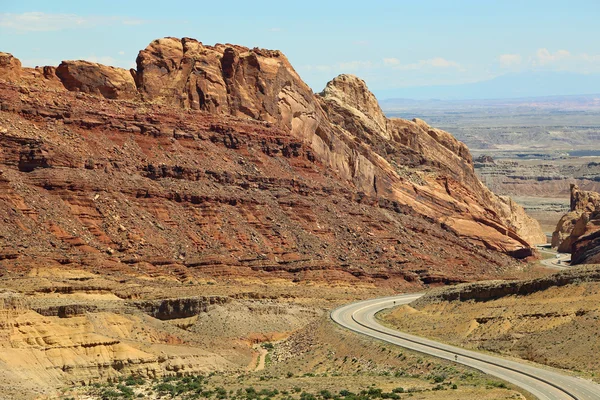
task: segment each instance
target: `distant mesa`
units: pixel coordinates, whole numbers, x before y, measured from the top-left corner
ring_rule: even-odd
[[[477,163],[484,164],[495,164],[495,162],[493,158],[489,155],[483,155],[475,159],[476,164]]]

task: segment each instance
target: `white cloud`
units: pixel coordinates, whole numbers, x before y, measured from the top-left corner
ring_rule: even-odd
[[[123,51],[119,51],[118,54],[121,55],[125,55],[125,52]]]
[[[600,73],[600,54],[578,53],[573,53],[567,50],[562,49],[552,52],[545,48],[540,48],[534,54],[530,56],[526,68],[537,70],[541,69],[553,71],[567,71],[586,74],[591,73]]]
[[[329,65],[304,65],[299,67],[299,69],[308,71],[312,71],[327,72],[332,71],[333,67]]]
[[[385,69],[401,70],[406,71],[406,70],[437,69],[457,70],[461,72],[466,72],[459,63],[439,57],[423,60],[410,64],[402,64],[400,60],[392,57],[385,58],[378,62],[359,60],[348,61],[330,65],[305,65],[298,68],[307,71],[315,71],[333,73],[365,73],[368,71],[375,71]]]
[[[96,26],[120,24],[123,25],[138,25],[144,23],[143,20],[131,18],[114,16],[113,17],[97,16],[82,16],[74,14],[55,14],[40,12],[26,12],[21,14],[7,13],[0,13],[0,28],[10,29],[19,32],[32,32],[55,31],[78,28],[87,28]]]
[[[398,58],[391,57],[389,58],[383,58],[383,65],[386,67],[390,67],[394,69],[403,70],[418,70],[426,68],[447,68],[462,69],[460,64],[454,61],[451,61],[441,57],[435,57],[428,59],[420,60],[416,62],[407,64],[402,64]]]
[[[459,68],[460,66],[457,62],[451,61],[445,59],[440,57],[436,57],[429,60],[425,60],[425,65],[430,65],[434,67],[445,68]]]
[[[268,30],[268,31],[273,32],[280,32],[282,29],[278,27],[274,27],[269,29]]]
[[[359,41],[354,41],[353,44],[360,46],[365,46],[369,45],[369,41],[367,40],[357,40]]]
[[[305,65],[298,68],[307,71],[315,71],[333,73],[343,73],[354,72],[376,68],[377,64],[373,63],[370,61],[364,61],[357,60],[353,61],[341,62],[340,63],[329,65]]]
[[[400,64],[400,60],[392,57],[393,58],[385,58],[383,59],[384,65],[389,66],[398,65]]]
[[[547,48],[541,48],[537,50],[535,58],[536,58],[535,63],[538,65],[545,65],[559,61],[567,59],[571,57],[571,53],[566,50],[559,50],[553,53],[551,53]]]
[[[394,63],[390,64],[388,59],[387,65],[391,65],[394,69],[405,70],[418,70],[426,68],[447,68],[460,69],[461,67],[459,63],[445,59],[441,57],[434,57],[434,58],[423,60],[419,60],[418,62],[409,64]],[[385,65],[385,59],[384,62]]]
[[[350,72],[351,71],[356,71],[364,69],[368,69],[373,67],[373,63],[370,61],[348,61],[350,62],[345,62],[339,63],[338,68],[344,71]]]
[[[597,63],[600,62],[600,55],[591,55],[586,53],[582,53],[580,57],[581,57],[581,59],[585,61]]]
[[[501,54],[498,59],[502,67],[508,68],[520,65],[522,61],[522,59],[521,55],[517,54]]]

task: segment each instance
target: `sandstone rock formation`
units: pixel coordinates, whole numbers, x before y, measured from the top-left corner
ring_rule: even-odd
[[[571,265],[586,264],[600,264],[600,211],[592,213],[586,226],[586,233],[573,242],[571,249],[572,256],[571,259]]]
[[[573,243],[586,234],[590,233],[590,228],[593,232],[593,222],[590,226],[590,221],[596,210],[600,210],[600,193],[580,190],[577,185],[571,184],[570,211],[561,218],[557,225],[552,237],[552,247],[556,247],[559,252],[571,253]]]
[[[19,79],[21,74],[21,62],[10,53],[0,52],[0,76],[4,79],[8,81],[14,81]]]
[[[129,71],[119,68],[112,67],[86,61],[63,61],[55,70],[56,76],[60,79],[67,90],[100,95],[108,99],[133,99],[138,95],[134,80],[132,75]]]
[[[29,250],[18,252],[17,259],[30,252],[54,259],[71,259],[89,266],[108,258],[113,265],[149,265],[173,268],[204,268],[218,265],[219,275],[232,268],[243,274],[264,271],[294,273],[316,269],[341,274],[417,279],[402,266],[408,262],[426,282],[440,278],[451,265],[472,265],[458,275],[486,269],[476,258],[495,259],[485,248],[523,258],[531,254],[530,244],[544,241],[539,226],[515,204],[492,194],[475,176],[469,150],[449,134],[417,120],[386,119],[363,80],[345,74],[331,81],[320,95],[314,95],[280,52],[229,45],[205,46],[193,39],[164,38],[153,42],[137,57],[137,70],[130,72],[85,62],[64,62],[56,69],[24,70],[28,78],[20,81],[21,88],[36,87],[36,94],[3,83],[0,94],[4,130],[0,147],[6,185],[5,208],[18,210],[6,226],[5,237],[14,242],[28,241]],[[135,100],[139,92],[145,109],[137,101],[114,103],[60,91],[44,92],[44,85],[54,90],[57,75],[65,89],[110,98]],[[456,257],[458,245],[470,256],[449,264],[447,259]],[[411,247],[426,237],[435,237],[429,246]],[[445,254],[432,242],[441,242],[453,252]]]

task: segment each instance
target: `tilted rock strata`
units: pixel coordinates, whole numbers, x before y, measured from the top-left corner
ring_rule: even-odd
[[[329,294],[351,287],[389,292],[510,275],[520,264],[497,250],[524,257],[530,253],[524,234],[528,220],[483,187],[474,175],[469,151],[449,134],[430,127],[422,121],[386,120],[365,84],[354,76],[334,78],[322,95],[314,95],[279,52],[228,45],[204,46],[190,38],[157,40],[139,54],[137,70],[129,72],[136,86],[134,91],[127,71],[79,61],[68,61],[55,67],[21,68],[13,59],[0,74],[0,275],[16,294],[4,303],[6,318],[1,321],[0,370],[28,371],[26,376],[39,376],[35,384],[86,382],[135,374],[146,376],[239,369],[252,361],[249,344],[295,329],[318,317],[316,311],[286,301],[236,301],[255,296],[244,292],[234,299],[216,294],[212,285],[230,288],[254,284],[270,296],[278,283],[287,296],[321,288]],[[19,295],[25,294],[31,303],[22,305]],[[55,275],[65,275],[58,285]]]
[[[572,243],[571,250],[572,255],[571,260],[571,265],[586,264],[600,264],[600,213],[596,212],[591,215],[586,227],[586,234],[580,237]]]
[[[7,223],[0,225],[0,266],[12,272],[43,265],[75,264],[100,273],[128,272],[172,275],[182,279],[205,274],[234,278],[247,276],[354,283],[381,282],[396,285],[463,281],[502,273],[512,264],[508,257],[472,245],[444,226],[395,201],[356,192],[317,160],[312,149],[285,130],[256,121],[196,112],[181,113],[179,109],[156,105],[141,110],[136,103],[114,102],[70,92],[40,91],[22,94],[16,86],[0,84],[2,126],[7,130],[0,137],[0,158],[2,162],[0,209]]]
[[[450,256],[427,246],[412,249],[416,237],[432,236],[454,250],[457,246],[474,251],[468,242],[522,257],[530,254],[529,243],[539,240],[539,227],[522,212],[491,193],[476,179],[468,149],[447,133],[427,126],[423,121],[385,120],[374,98],[360,79],[344,75],[333,80],[321,95],[314,95],[280,52],[229,45],[205,46],[192,39],[165,38],[153,42],[137,56],[137,70],[131,72],[144,103],[102,102],[55,89],[58,74],[70,89],[108,97],[127,98],[132,91],[106,91],[126,77],[124,69],[111,76],[103,65],[67,61],[57,70],[25,70],[19,86],[3,85],[1,98],[4,122],[10,129],[2,137],[4,173],[13,194],[7,198],[18,207],[14,220],[39,236],[33,245],[50,258],[84,254],[88,265],[107,257],[115,265],[155,265],[158,254],[162,256],[159,266],[203,268],[218,266],[219,271],[285,271],[290,274],[317,269],[333,274],[368,274],[414,280],[418,277],[403,270],[405,262],[438,277],[450,265],[466,265],[461,261],[447,263]],[[20,229],[10,231],[11,240],[26,240]],[[45,100],[43,84],[54,90],[52,102]],[[18,93],[22,86],[35,88],[35,93]],[[24,119],[26,129],[16,128],[18,119]],[[476,250],[480,256],[491,258],[486,251]]]

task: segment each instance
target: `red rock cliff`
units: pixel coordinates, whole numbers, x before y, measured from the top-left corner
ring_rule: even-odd
[[[510,262],[487,248],[518,256],[531,255],[530,244],[544,240],[538,225],[510,200],[496,197],[475,178],[469,150],[448,133],[428,126],[425,122],[387,119],[362,80],[346,74],[333,79],[321,94],[315,96],[280,52],[226,45],[205,46],[193,39],[164,38],[153,42],[137,57],[137,69],[130,71],[79,61],[64,61],[59,68],[23,69],[13,61],[2,63],[0,79],[6,80],[0,91],[3,130],[0,145],[4,184],[11,189],[4,196],[4,207],[15,210],[3,240],[27,245],[52,259],[75,259],[97,265],[89,260],[110,259],[110,265],[216,265],[220,271],[309,271],[315,268],[344,275],[400,276],[415,280],[413,270],[424,276],[472,276],[484,274],[489,265],[504,266]],[[11,253],[10,260],[21,259],[26,252]],[[81,92],[108,99],[95,100]]]

